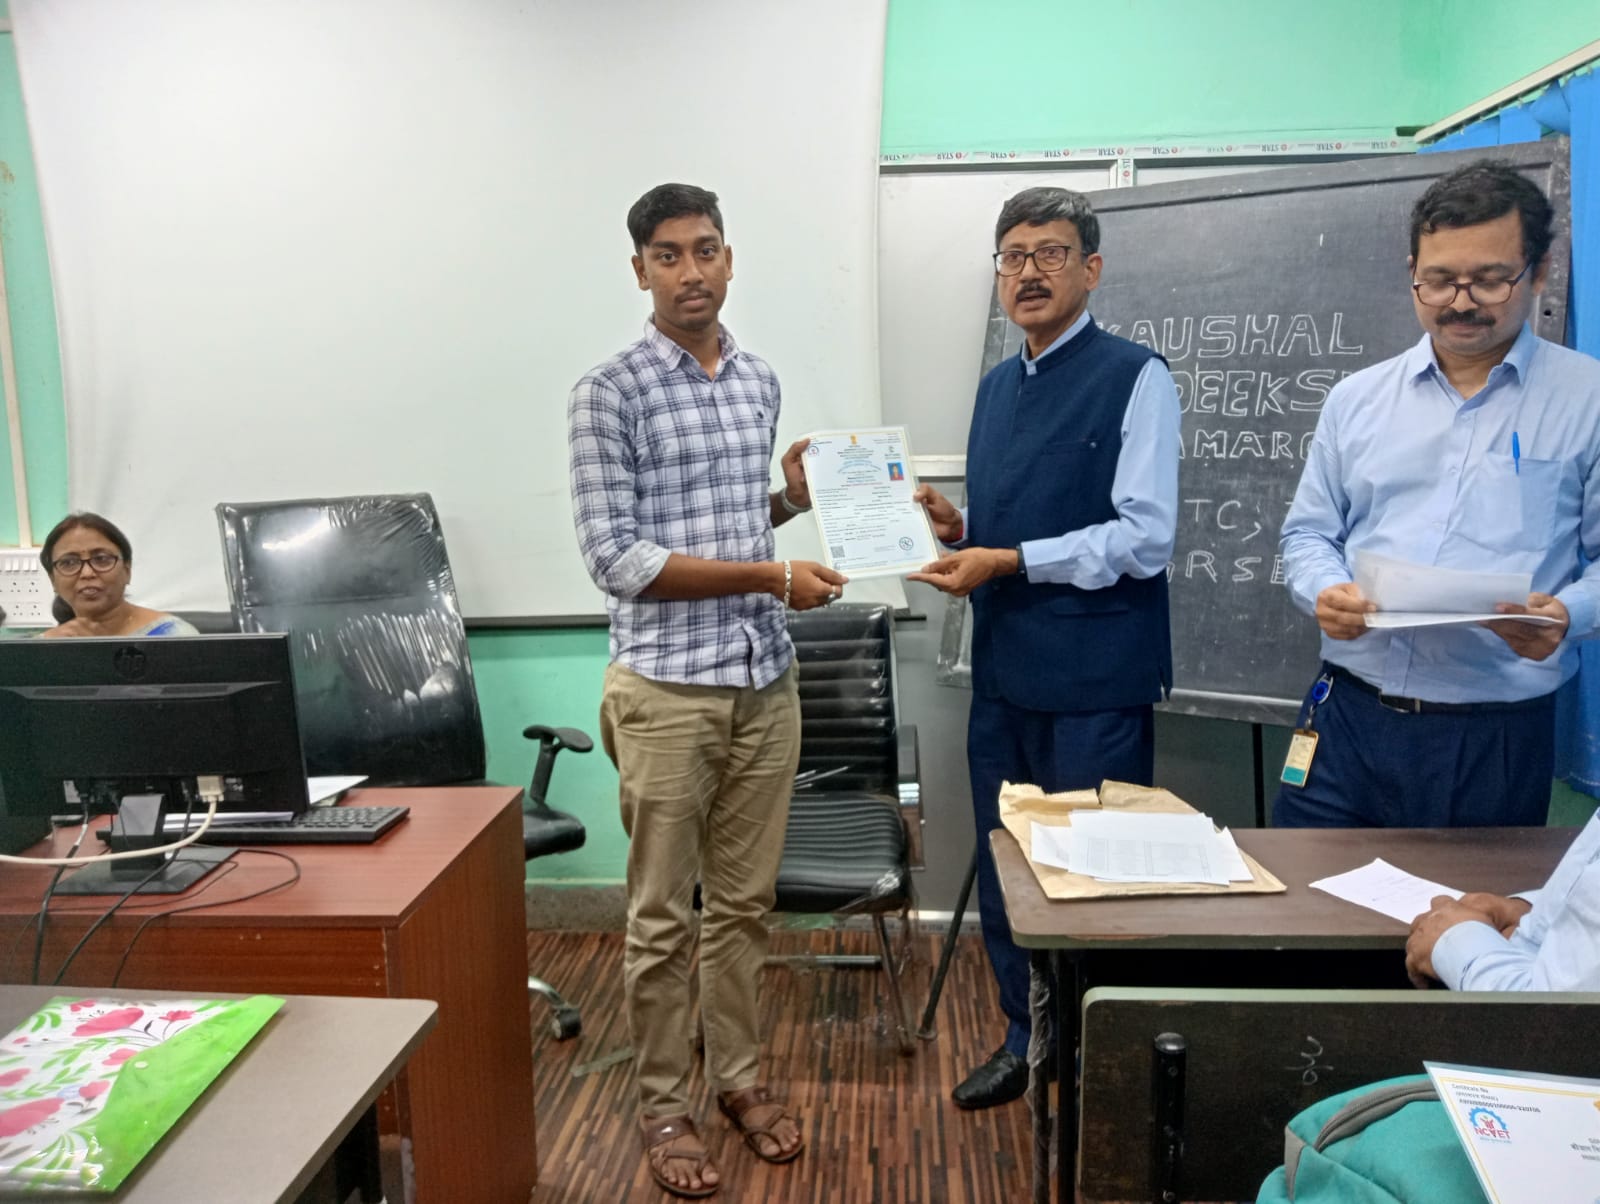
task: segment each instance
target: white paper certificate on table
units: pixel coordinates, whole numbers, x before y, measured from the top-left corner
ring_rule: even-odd
[[[917,571],[940,555],[938,546],[924,508],[911,500],[917,485],[907,433],[903,426],[817,432],[811,435],[803,463],[827,566],[850,577],[902,576]]]
[[[1502,1204],[1550,1204],[1554,1201],[1600,1200],[1600,1081],[1530,1073],[1515,1073],[1427,1062],[1426,1068],[1489,1200]]]

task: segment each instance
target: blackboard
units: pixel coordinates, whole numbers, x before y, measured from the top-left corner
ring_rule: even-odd
[[[1407,270],[1410,207],[1433,179],[1488,154],[1511,161],[1549,195],[1557,213],[1546,290],[1534,315],[1535,333],[1557,342],[1565,336],[1570,238],[1568,147],[1565,138],[1500,148],[1337,163],[1107,191],[1094,195],[1105,267],[1089,308],[1102,327],[1164,353],[1177,383],[1184,413],[1177,545],[1169,568],[1175,688],[1168,710],[1261,722],[1289,723],[1319,659],[1314,621],[1294,608],[1284,583],[1277,544],[1328,388],[1347,375],[1404,351],[1423,334],[1412,307]],[[1019,350],[1023,334],[1006,318],[995,296],[991,301],[982,372]],[[962,678],[970,633],[947,618],[944,681]]]

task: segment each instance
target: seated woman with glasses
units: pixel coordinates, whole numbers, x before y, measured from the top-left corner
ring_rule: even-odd
[[[53,609],[60,625],[42,633],[43,638],[196,635],[196,628],[175,616],[128,602],[126,592],[131,576],[131,545],[123,532],[108,520],[91,512],[67,515],[46,537],[41,552],[41,562],[49,574],[57,596]]]

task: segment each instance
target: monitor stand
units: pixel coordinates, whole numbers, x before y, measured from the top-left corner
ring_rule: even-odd
[[[56,895],[180,894],[231,857],[230,849],[190,846],[176,851],[91,864],[61,878],[54,891]],[[172,842],[161,830],[165,796],[153,794],[124,796],[107,845],[115,852],[152,848]]]

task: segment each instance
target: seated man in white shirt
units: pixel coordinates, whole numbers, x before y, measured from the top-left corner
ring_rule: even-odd
[[[1406,948],[1406,968],[1414,984],[1424,988],[1440,984],[1459,990],[1600,991],[1600,814],[1598,810],[1562,859],[1543,888],[1511,898],[1482,893],[1465,894],[1458,901],[1442,895],[1433,900],[1431,909],[1414,920]]]

